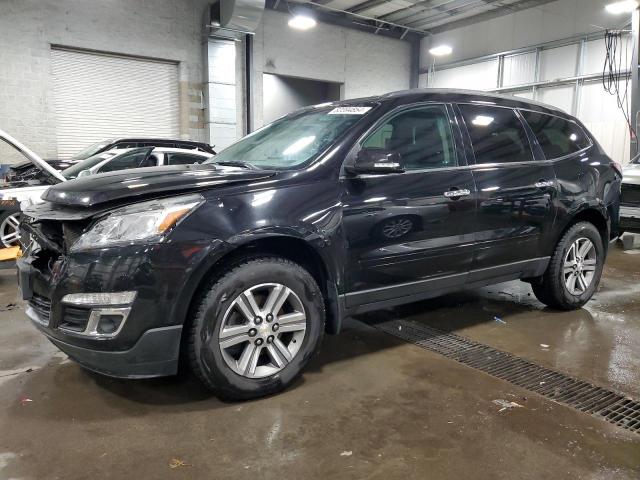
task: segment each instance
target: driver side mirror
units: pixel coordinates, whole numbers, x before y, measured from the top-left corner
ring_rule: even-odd
[[[77,178],[85,177],[91,175],[91,174],[90,170],[86,169],[87,170],[83,170],[78,173]]]
[[[401,157],[399,153],[383,149],[375,148],[363,148],[357,153],[354,165],[346,165],[345,170],[352,175],[366,174],[404,173],[405,169]]]

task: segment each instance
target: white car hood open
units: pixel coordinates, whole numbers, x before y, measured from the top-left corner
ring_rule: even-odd
[[[67,180],[63,175],[52,167],[34,152],[6,132],[0,129],[0,139],[14,148],[40,169],[54,178],[62,182]]]

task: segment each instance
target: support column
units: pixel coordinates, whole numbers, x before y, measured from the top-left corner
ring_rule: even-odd
[[[410,83],[409,88],[414,89],[419,87],[419,82],[421,55],[421,39],[416,37],[411,39],[410,62]]]
[[[640,46],[640,9],[636,9],[632,15],[632,31],[633,53],[631,67],[631,99],[630,118],[631,122],[634,127],[636,132],[640,132],[640,62],[640,58],[638,50]],[[632,157],[640,152],[638,149],[638,139],[631,134],[630,156]]]

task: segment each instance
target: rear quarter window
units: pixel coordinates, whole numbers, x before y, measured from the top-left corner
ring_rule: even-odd
[[[554,159],[575,153],[591,145],[591,141],[584,131],[577,123],[552,115],[529,111],[520,111],[531,128],[544,154],[547,159]]]

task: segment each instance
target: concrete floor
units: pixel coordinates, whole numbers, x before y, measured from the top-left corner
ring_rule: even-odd
[[[600,291],[584,310],[566,313],[547,311],[535,300],[526,284],[514,282],[351,319],[343,335],[326,338],[321,354],[298,383],[284,394],[252,402],[226,404],[212,397],[188,377],[143,381],[119,381],[88,373],[63,356],[28,324],[21,307],[6,307],[17,299],[13,272],[0,272],[0,479],[173,478],[254,478],[491,479],[640,479],[640,436],[546,399],[375,330],[364,322],[402,317],[446,329],[633,397],[640,398],[640,302],[640,250],[622,251],[617,245],[609,258]],[[494,400],[514,401],[523,407],[500,411]],[[495,315],[507,323],[494,322]]]

